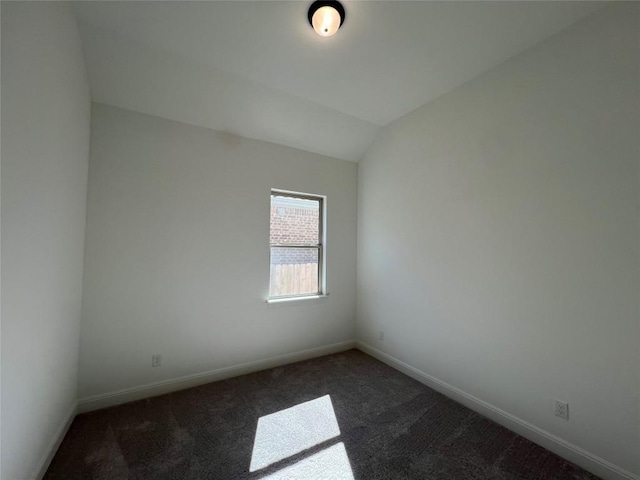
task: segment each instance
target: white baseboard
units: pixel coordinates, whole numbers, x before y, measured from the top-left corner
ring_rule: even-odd
[[[34,470],[34,474],[30,478],[41,480],[44,476],[60,445],[71,425],[75,417],[77,409],[77,405],[74,403],[69,410],[60,425],[58,429],[45,450],[44,454],[40,461]]]
[[[505,411],[444,382],[402,361],[363,342],[356,340],[356,347],[366,353],[439,392],[533,442],[606,480],[640,480],[640,476],[619,467],[606,460]]]
[[[78,414],[172,392],[250,373],[330,354],[341,352],[355,347],[355,341],[351,340],[320,347],[272,357],[265,359],[185,376],[164,381],[156,382],[140,386],[92,396],[80,399],[78,403]]]

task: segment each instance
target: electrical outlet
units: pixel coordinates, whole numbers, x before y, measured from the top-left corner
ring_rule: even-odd
[[[557,399],[555,401],[555,415],[566,420],[570,419],[569,418],[569,407],[568,403]]]
[[[153,356],[152,354],[152,367],[157,367],[161,366],[162,362],[162,355],[158,354],[154,354]]]
[[[380,330],[379,333],[378,338],[380,341],[384,341],[385,335],[384,331],[382,330]]]

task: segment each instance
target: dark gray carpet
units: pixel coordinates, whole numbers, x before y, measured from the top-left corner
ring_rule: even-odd
[[[348,458],[346,475],[358,479],[592,479],[596,477],[357,350],[345,352],[239,377],[116,407],[77,416],[45,476],[46,480],[63,479],[238,479],[299,478],[300,473],[290,469],[305,463],[312,464],[318,456],[342,443]],[[254,472],[249,472],[258,418],[329,394],[341,434]],[[315,478],[335,478],[335,473],[317,473],[323,462],[316,462]]]

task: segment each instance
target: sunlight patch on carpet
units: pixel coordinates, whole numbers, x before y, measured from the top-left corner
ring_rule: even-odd
[[[262,478],[259,480],[280,480],[305,479],[355,480],[354,478],[344,444],[340,442],[329,447],[294,464]]]
[[[250,467],[251,472],[257,471],[315,446],[340,435],[340,431],[329,394],[315,399],[259,418],[254,443]],[[310,468],[314,465],[321,465],[335,457],[335,461],[342,462],[340,451],[336,454],[333,446],[288,468],[296,467],[315,457],[320,454],[328,453],[315,459],[306,468]],[[350,465],[343,445],[340,443],[347,467]],[[290,479],[293,474],[288,474]]]

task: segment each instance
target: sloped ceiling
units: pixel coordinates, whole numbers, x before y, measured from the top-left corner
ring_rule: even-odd
[[[310,28],[306,16],[310,1],[236,1],[222,2],[156,1],[100,2],[75,2],[87,65],[93,101],[357,162],[366,151],[379,129],[383,126],[486,71],[604,6],[602,2],[560,1],[437,2],[417,1],[343,1],[347,14],[345,24],[335,36],[323,39]]]

